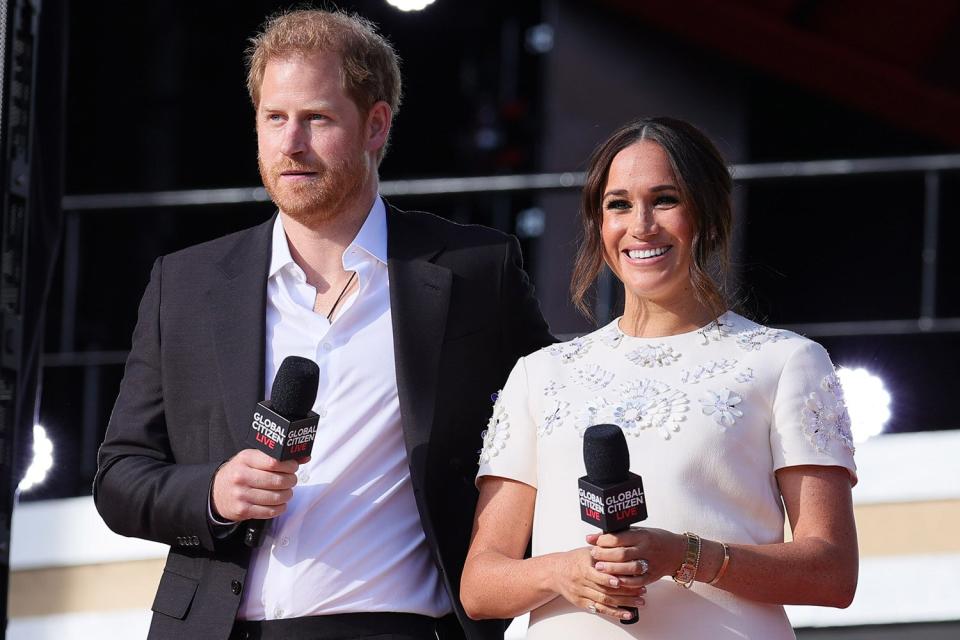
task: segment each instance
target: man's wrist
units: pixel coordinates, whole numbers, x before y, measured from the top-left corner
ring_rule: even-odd
[[[208,519],[211,524],[218,527],[231,527],[236,526],[237,522],[225,519],[216,508],[214,498],[214,490],[217,475],[222,467],[226,462],[225,460],[217,469],[214,473],[210,483],[210,488],[208,494]]]

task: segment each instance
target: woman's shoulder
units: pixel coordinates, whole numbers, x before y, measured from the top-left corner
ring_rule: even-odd
[[[734,312],[729,311],[700,331],[707,340],[724,340],[744,354],[764,352],[773,355],[777,354],[787,357],[797,350],[815,348],[821,345],[802,335],[790,330],[765,325]]]
[[[614,319],[614,321],[593,331],[582,334],[573,334],[566,336],[564,340],[540,349],[523,358],[528,370],[543,371],[562,369],[567,365],[592,362],[594,358],[601,357],[598,347],[603,346],[612,347],[620,340],[621,334]]]

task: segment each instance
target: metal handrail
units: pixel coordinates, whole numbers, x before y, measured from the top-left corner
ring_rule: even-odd
[[[732,164],[730,170],[736,182],[779,179],[896,173],[934,172],[960,169],[960,154],[918,156]],[[559,172],[554,173],[520,174],[492,176],[407,179],[381,181],[380,191],[384,196],[445,195],[491,192],[535,191],[579,188],[584,184],[585,172]],[[269,196],[263,187],[247,187],[76,195],[65,195],[62,200],[63,209],[69,211],[92,211],[101,210],[256,203],[269,201]]]

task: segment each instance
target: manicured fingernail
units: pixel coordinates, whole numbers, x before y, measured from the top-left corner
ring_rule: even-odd
[[[609,581],[610,586],[615,587],[619,587],[620,583],[620,581],[616,578],[610,578]]]
[[[636,606],[639,608],[645,607],[645,600],[642,598],[638,598],[635,602]]]
[[[604,562],[599,562],[595,564],[595,568],[599,571],[604,571],[606,567],[605,566]]]
[[[632,612],[626,611],[628,612],[624,612],[620,615],[621,619],[626,620],[630,620],[633,616]]]
[[[639,589],[639,593],[643,594],[647,592],[647,588],[645,586],[641,586]]]

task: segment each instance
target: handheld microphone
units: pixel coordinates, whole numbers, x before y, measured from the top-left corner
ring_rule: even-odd
[[[250,444],[255,448],[280,461],[310,456],[319,418],[311,409],[316,399],[319,380],[319,367],[314,361],[297,356],[288,356],[282,361],[273,383],[270,400],[258,403],[254,410],[249,436]],[[244,543],[249,547],[259,547],[266,520],[252,519],[245,522]]]
[[[647,510],[641,476],[629,472],[629,450],[623,433],[619,426],[608,424],[589,426],[583,434],[583,454],[587,475],[579,479],[579,493],[581,520],[598,527],[606,534],[626,530],[631,524],[647,519]],[[633,613],[629,620],[620,620],[621,624],[632,624],[638,621],[638,610],[634,607],[621,607]]]

